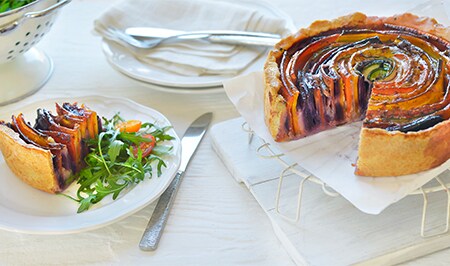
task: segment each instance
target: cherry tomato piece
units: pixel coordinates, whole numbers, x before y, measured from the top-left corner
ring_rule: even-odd
[[[134,145],[133,146],[132,152],[133,150],[133,154],[136,158],[138,155],[138,150],[141,149],[142,153],[142,157],[147,157],[152,151],[156,144],[156,140],[154,136],[150,134],[146,134],[146,135],[141,136],[148,139],[152,141],[148,142],[143,142],[138,145],[140,146]]]
[[[119,130],[120,132],[124,132],[131,133],[139,131],[140,127],[141,129],[142,122],[138,120],[127,120],[129,121],[122,122],[116,125],[115,128]]]

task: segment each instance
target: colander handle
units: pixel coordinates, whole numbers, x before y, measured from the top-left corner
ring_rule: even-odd
[[[24,14],[19,18],[16,20],[6,24],[0,26],[0,36],[3,35],[7,34],[13,31],[24,21],[28,19],[30,19],[42,17],[46,16],[54,12],[58,9],[71,2],[71,0],[63,0],[59,1],[55,4],[43,10],[39,11],[28,12]]]

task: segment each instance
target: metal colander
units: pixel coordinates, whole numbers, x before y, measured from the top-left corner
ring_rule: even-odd
[[[36,0],[36,1],[17,9],[2,13],[0,13],[0,64],[14,60],[19,55],[24,53],[40,41],[43,37],[51,28],[56,17],[58,9],[71,1],[72,0]]]

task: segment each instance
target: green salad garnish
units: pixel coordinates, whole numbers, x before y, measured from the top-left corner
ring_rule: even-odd
[[[98,137],[89,143],[90,151],[85,160],[87,166],[78,173],[78,182],[79,186],[76,197],[63,194],[79,203],[78,213],[88,210],[94,204],[98,203],[105,197],[109,195],[115,200],[123,190],[143,181],[146,178],[152,178],[155,173],[159,177],[166,166],[163,157],[169,155],[173,147],[164,143],[164,142],[175,138],[166,133],[171,127],[159,127],[152,123],[141,123],[136,127],[136,120],[126,121],[117,114],[110,120],[103,118],[104,131],[100,132]],[[128,124],[132,126],[127,127]]]
[[[37,0],[0,0],[0,13],[12,10],[18,8],[19,8],[35,1]]]

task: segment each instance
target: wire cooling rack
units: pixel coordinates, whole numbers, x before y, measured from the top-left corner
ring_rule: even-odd
[[[311,182],[322,187],[321,188],[325,195],[332,197],[340,197],[341,195],[332,189],[325,183],[307,171],[303,169],[296,163],[291,164],[287,162],[285,154],[277,152],[272,148],[270,144],[261,139],[263,144],[258,147],[256,151],[259,157],[266,159],[276,159],[284,168],[281,172],[279,178],[278,186],[275,199],[275,209],[278,215],[286,220],[294,223],[299,221],[301,217],[301,212],[304,184],[307,182]],[[422,195],[423,201],[422,215],[420,233],[421,237],[426,238],[445,234],[449,232],[450,216],[450,183],[445,183],[442,179],[446,176],[450,176],[450,168],[442,174],[436,177],[423,186],[409,194],[412,195]],[[428,194],[440,192],[446,193],[447,199],[445,222],[442,223],[444,228],[440,231],[432,233],[430,229],[426,228],[427,220],[427,211],[429,208]],[[288,178],[292,174],[301,177],[298,190],[296,211],[295,216],[291,217],[281,212],[280,207],[280,200],[282,193],[282,186],[284,179]],[[251,143],[254,137],[254,133],[248,126],[245,121],[242,125],[242,129],[248,133],[249,143]]]

